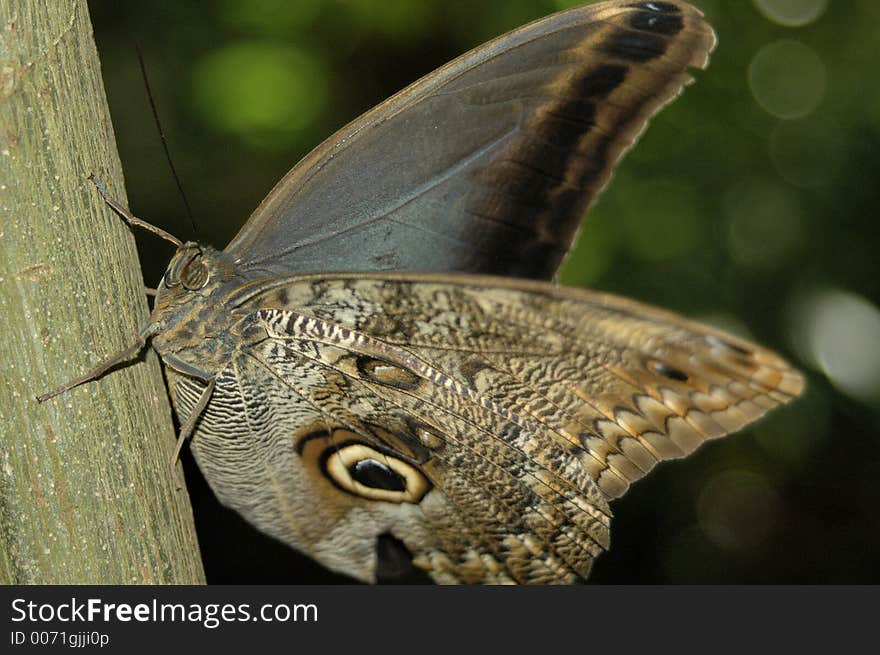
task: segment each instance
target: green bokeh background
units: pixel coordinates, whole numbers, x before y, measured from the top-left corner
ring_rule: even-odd
[[[564,269],[562,281],[630,296],[727,327],[781,351],[809,375],[806,397],[746,431],[703,448],[688,460],[663,465],[614,504],[613,549],[596,563],[591,582],[700,583],[880,583],[880,387],[844,393],[825,376],[798,335],[809,327],[818,292],[852,298],[875,311],[880,298],[877,222],[880,151],[880,76],[877,63],[880,4],[873,0],[830,3],[817,20],[796,28],[771,20],[758,7],[775,1],[696,0],[720,36],[708,70],[678,100],[655,119],[584,223],[580,240]],[[340,126],[415,79],[483,41],[573,3],[550,0],[223,0],[172,3],[91,1],[90,5],[132,209],[139,215],[186,239],[193,235],[162,152],[137,63],[135,43],[142,48],[165,133],[197,221],[199,239],[222,248],[272,186],[304,154]],[[339,580],[278,545],[259,538],[214,503],[191,464],[188,469],[208,578],[214,582],[314,582]],[[158,281],[171,253],[149,237],[138,236],[147,285]],[[837,341],[876,361],[880,341],[856,328],[838,330]],[[834,316],[848,327],[847,303]],[[811,0],[775,0],[777,5],[811,4]]]

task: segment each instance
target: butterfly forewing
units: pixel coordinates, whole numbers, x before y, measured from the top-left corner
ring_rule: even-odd
[[[473,272],[549,279],[554,276],[577,231],[584,211],[608,180],[613,166],[642,130],[651,114],[678,94],[690,79],[687,68],[704,66],[715,38],[697,10],[685,4],[665,2],[601,2],[555,14],[487,43],[425,77],[336,133],[305,158],[274,188],[226,250],[238,261],[240,273],[248,277],[295,272],[392,270]]]
[[[779,357],[761,348],[661,311],[607,295],[497,277],[398,275],[310,276],[255,284],[235,300],[244,344],[217,378],[217,386],[193,441],[194,453],[219,497],[261,528],[332,567],[365,580],[375,579],[377,538],[388,533],[406,545],[415,563],[441,582],[569,582],[587,575],[594,558],[608,545],[610,513],[607,503],[660,461],[686,455],[704,441],[734,431],[801,392],[802,378]],[[185,380],[176,394],[184,416],[199,395],[195,383]]]

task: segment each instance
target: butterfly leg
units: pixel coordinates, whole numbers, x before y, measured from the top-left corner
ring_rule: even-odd
[[[216,384],[216,376],[182,360],[170,353],[163,353],[162,358],[164,364],[182,375],[205,382],[206,386],[189,415],[181,426],[174,452],[170,463],[172,467],[176,465],[182,445],[191,435],[199,418],[209,403]]]
[[[193,431],[197,421],[208,404],[211,398],[216,382],[216,378],[211,378],[192,411],[184,423],[181,427],[173,455],[170,463],[173,468],[176,464],[183,444]]]

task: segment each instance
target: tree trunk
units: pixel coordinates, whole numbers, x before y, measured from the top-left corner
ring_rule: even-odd
[[[85,1],[1,0],[0,5],[0,343],[0,583],[44,584],[201,583],[204,577],[181,466],[168,466],[176,437],[157,358],[152,352],[140,361],[39,405],[34,398],[91,368],[98,361],[130,345],[148,313],[133,237],[125,224],[104,205],[87,177],[92,172],[105,181],[113,197],[125,201],[122,174]]]

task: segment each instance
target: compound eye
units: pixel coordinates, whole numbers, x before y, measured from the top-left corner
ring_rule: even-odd
[[[200,253],[195,255],[187,261],[180,272],[180,280],[184,287],[189,290],[197,290],[203,288],[207,283],[209,279],[209,273],[208,268]]]

